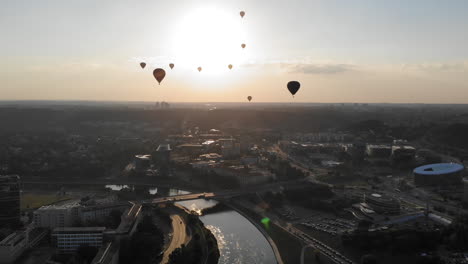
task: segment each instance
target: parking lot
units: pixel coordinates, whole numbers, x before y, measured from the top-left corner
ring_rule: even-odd
[[[333,218],[317,216],[315,217],[311,217],[301,222],[300,224],[308,228],[324,232],[334,236],[347,232],[353,231],[358,223],[353,220],[349,220],[337,218]]]

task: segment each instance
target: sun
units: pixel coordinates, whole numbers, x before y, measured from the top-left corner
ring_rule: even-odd
[[[234,12],[230,12],[217,8],[206,7],[196,9],[189,12],[179,20],[174,29],[172,52],[176,58],[178,65],[196,71],[198,67],[202,67],[203,74],[217,74],[229,71],[228,66],[230,63],[235,67],[246,61],[246,57],[242,55],[245,51],[241,48],[241,44],[245,42],[245,29],[243,29],[242,20],[238,13]]]

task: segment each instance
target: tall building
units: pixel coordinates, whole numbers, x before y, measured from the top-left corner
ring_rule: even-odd
[[[15,227],[20,221],[20,186],[19,181],[20,179],[18,175],[7,175],[3,176],[0,176],[0,226],[10,226]]]
[[[155,163],[156,163],[157,166],[166,165],[169,163],[170,159],[171,148],[169,144],[160,144],[156,150],[152,155]]]
[[[134,159],[134,166],[136,171],[144,171],[150,168],[151,164],[151,155],[136,155]]]

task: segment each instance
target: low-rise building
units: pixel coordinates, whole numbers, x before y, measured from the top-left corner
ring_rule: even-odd
[[[130,203],[119,203],[115,204],[108,204],[88,206],[82,207],[80,210],[80,219],[82,223],[96,222],[102,222],[106,217],[110,215],[111,212],[115,210],[121,212],[125,211],[126,209],[130,207]]]
[[[88,246],[92,247],[99,248],[103,245],[103,239],[105,227],[67,227],[63,228],[57,228],[53,229],[52,235],[52,240],[57,249],[61,253],[70,253],[74,252],[81,246]]]
[[[199,156],[200,160],[207,161],[219,161],[223,158],[222,157],[220,154],[216,153],[206,153],[208,154],[203,154]]]
[[[241,158],[241,163],[244,165],[254,165],[259,163],[259,157],[255,156],[245,156]]]
[[[33,215],[33,222],[35,227],[41,227],[53,229],[53,228],[73,226],[79,218],[80,203],[76,202],[60,205],[53,205],[43,206],[36,210]]]
[[[366,153],[369,157],[376,158],[388,158],[391,156],[392,152],[392,147],[391,147],[388,145],[379,145],[367,144],[366,147]]]
[[[33,225],[29,225],[23,230],[19,230],[11,234],[3,239],[0,243],[0,263],[12,263],[22,255],[24,251],[30,248],[35,246],[46,236],[47,232],[46,230],[39,228],[34,228]]]
[[[28,245],[28,240],[27,233],[22,231],[18,231],[11,234],[1,241],[0,242],[0,263],[12,263],[27,249]]]
[[[407,161],[412,160],[415,158],[416,150],[414,147],[406,145],[395,145],[393,146],[392,147],[392,154],[393,160],[398,161]]]
[[[189,143],[191,144],[183,144],[176,147],[178,151],[184,154],[192,156],[199,155],[204,152],[204,146],[200,144],[195,144]]]
[[[208,169],[213,167],[217,165],[217,162],[212,160],[205,160],[201,161],[196,161],[189,164],[193,167],[191,168],[204,169]]]
[[[398,214],[400,211],[400,201],[392,197],[386,195],[374,193],[371,194],[367,195],[365,195],[364,199],[364,203],[361,205],[367,210],[371,210],[379,214]]]

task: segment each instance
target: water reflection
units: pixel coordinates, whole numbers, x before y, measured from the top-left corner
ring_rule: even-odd
[[[213,233],[217,240],[219,249],[221,254],[219,262],[221,264],[261,263],[265,264],[276,263],[275,257],[271,247],[261,232],[257,230],[255,226],[237,212],[232,210],[210,214],[200,217],[200,218],[206,226]],[[208,208],[218,203],[212,200],[197,199],[196,200],[180,202],[178,203],[191,210],[198,211],[204,208]]]
[[[192,211],[198,211],[203,209],[212,207],[217,204],[218,204],[218,202],[214,200],[196,199],[197,200],[193,200],[177,202],[177,204],[179,204],[188,209]]]
[[[169,189],[168,194],[168,196],[182,195],[186,194],[190,194],[190,192],[177,189]]]

